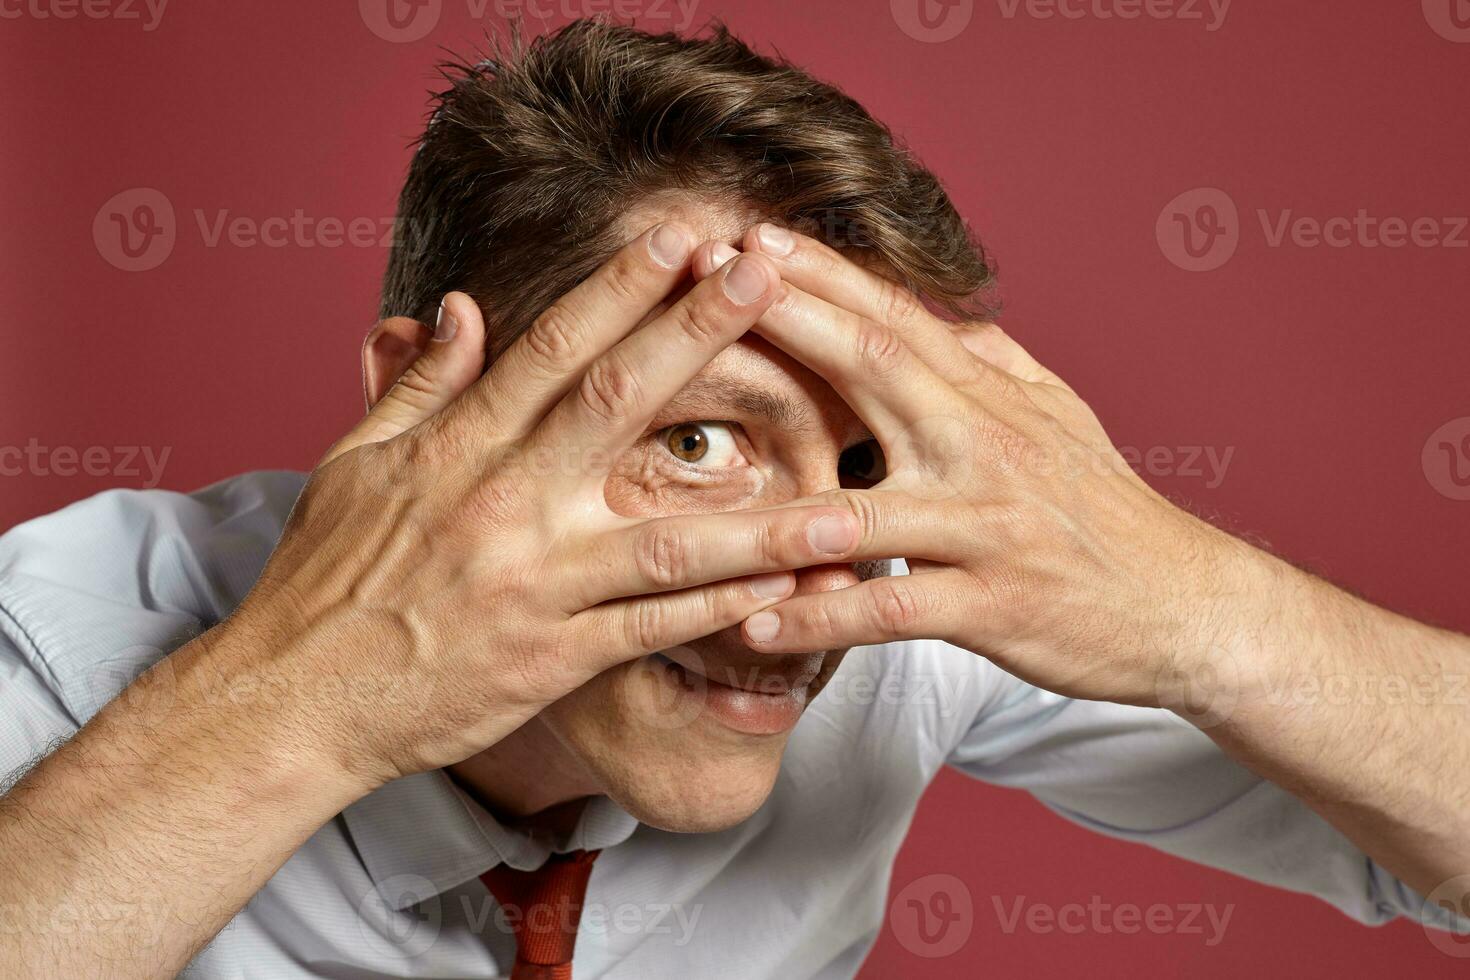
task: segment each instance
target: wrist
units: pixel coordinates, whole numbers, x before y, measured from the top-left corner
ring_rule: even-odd
[[[1166,665],[1159,673],[1159,703],[1202,729],[1210,730],[1229,721],[1248,703],[1282,683],[1277,674],[1288,664],[1280,652],[1285,644],[1281,634],[1293,630],[1286,620],[1299,614],[1313,580],[1297,569],[1215,527],[1196,520],[1197,533],[1188,562],[1179,570],[1172,621],[1177,627],[1157,645],[1165,654]]]
[[[315,695],[321,686],[312,680],[309,661],[281,635],[255,628],[250,622],[231,617],[170,658],[178,709],[179,725],[218,765],[240,775],[253,792],[297,802],[308,800],[323,822],[384,782],[354,757],[351,733],[342,722],[341,704],[327,711]]]

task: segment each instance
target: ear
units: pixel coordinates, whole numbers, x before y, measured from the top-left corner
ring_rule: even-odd
[[[398,316],[381,320],[370,330],[361,351],[364,394],[368,410],[378,403],[429,345],[434,332],[432,327],[414,319]]]

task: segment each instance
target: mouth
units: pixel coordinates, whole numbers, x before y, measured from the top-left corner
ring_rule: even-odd
[[[650,665],[677,698],[700,701],[703,714],[736,731],[752,735],[772,735],[789,732],[799,719],[809,699],[811,685],[822,667],[820,657],[810,663],[800,663],[781,670],[762,671],[751,669],[742,671],[730,666],[701,664],[700,669],[660,652],[646,658]]]

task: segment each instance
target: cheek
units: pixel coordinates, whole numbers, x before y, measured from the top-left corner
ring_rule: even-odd
[[[713,513],[763,505],[776,483],[753,467],[744,466],[731,473],[702,482],[679,478],[669,469],[655,461],[647,450],[634,449],[625,453],[617,460],[605,485],[604,494],[608,507],[616,513],[629,517],[654,517],[678,514]]]

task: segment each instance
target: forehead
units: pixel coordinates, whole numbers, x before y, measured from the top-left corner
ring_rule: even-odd
[[[732,245],[738,244],[746,229],[763,219],[759,213],[745,205],[734,205],[678,192],[664,192],[647,196],[625,211],[619,221],[622,240],[630,240],[659,221],[677,221],[693,229],[697,242],[711,240],[722,241]]]

